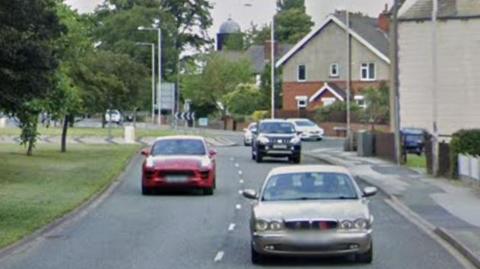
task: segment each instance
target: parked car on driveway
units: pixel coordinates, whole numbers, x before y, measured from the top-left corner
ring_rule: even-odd
[[[369,210],[367,197],[374,196],[378,190],[374,187],[367,187],[361,190],[353,178],[345,168],[334,166],[313,165],[309,166],[291,166],[274,168],[267,176],[259,193],[253,190],[243,190],[243,196],[254,201],[250,222],[251,244],[251,261],[256,264],[264,262],[266,257],[279,255],[284,256],[326,256],[353,255],[357,261],[364,263],[371,263],[373,258],[373,250],[372,229],[373,217]]]
[[[251,146],[252,142],[253,134],[253,132],[256,132],[257,128],[257,123],[250,123],[247,128],[244,129],[244,145],[247,146]]]
[[[423,152],[425,144],[425,130],[421,129],[409,128],[405,128],[401,130],[402,139],[403,143],[404,151],[408,153],[414,153],[420,156]]]
[[[299,134],[302,140],[322,140],[324,135],[324,130],[321,128],[315,123],[308,119],[305,119],[299,118],[297,119],[289,119],[287,120],[293,124],[294,124],[296,130]]]
[[[144,149],[141,153],[146,157],[143,163],[142,176],[142,194],[149,194],[155,189],[200,189],[207,195],[212,195],[216,185],[216,162],[215,158],[216,154],[216,150],[209,150],[206,142],[204,138],[196,136],[170,136],[157,139],[150,149]]]
[[[273,157],[286,157],[291,161],[295,163],[300,163],[301,159],[301,139],[297,134],[293,124],[285,120],[269,119],[271,120],[263,120],[258,123],[256,133],[255,131],[252,143],[252,159],[256,160],[258,163],[262,162],[264,157],[268,156]]]

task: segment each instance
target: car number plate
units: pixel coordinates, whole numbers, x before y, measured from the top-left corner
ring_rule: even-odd
[[[273,148],[276,149],[287,149],[287,145],[273,145]]]
[[[166,176],[166,181],[172,183],[183,183],[188,181],[188,177],[187,176],[177,175],[173,175],[171,176]]]

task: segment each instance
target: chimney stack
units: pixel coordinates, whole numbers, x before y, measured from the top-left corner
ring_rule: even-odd
[[[379,16],[378,19],[377,24],[379,29],[386,33],[390,32],[389,31],[390,25],[390,16],[388,4],[385,4],[385,8]]]
[[[271,61],[271,40],[266,40],[264,44],[264,55],[266,63]],[[275,53],[275,57],[277,57],[279,54],[279,45],[277,41],[275,41],[274,44]]]

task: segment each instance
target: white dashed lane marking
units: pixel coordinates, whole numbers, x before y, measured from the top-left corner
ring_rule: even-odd
[[[237,163],[235,163],[235,167],[237,167],[238,169],[239,165],[238,163]]]
[[[240,175],[244,174],[243,173],[242,170],[239,170],[238,173]]]
[[[244,180],[242,179],[240,179],[239,182],[240,184],[244,184]]]
[[[228,228],[228,231],[233,231],[234,230],[236,225],[233,223],[231,223]]]
[[[214,262],[219,262],[223,259],[224,253],[223,251],[219,251],[214,258]]]
[[[241,204],[236,204],[236,209],[239,210],[242,208]]]

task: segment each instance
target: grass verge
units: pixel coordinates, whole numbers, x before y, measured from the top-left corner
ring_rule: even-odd
[[[67,153],[59,153],[57,145],[39,145],[32,157],[25,156],[23,147],[16,145],[0,145],[0,249],[21,239],[74,209],[110,184],[121,172],[132,155],[137,150],[139,146],[83,145],[71,145]]]
[[[106,137],[110,134],[108,128],[68,128],[68,137]],[[138,138],[145,137],[157,137],[161,136],[174,134],[174,132],[170,130],[158,130],[140,129],[136,129],[136,135]],[[41,135],[54,136],[60,136],[63,129],[54,127],[48,128],[39,127],[38,131]],[[20,136],[20,128],[0,128],[0,135],[9,136]],[[112,136],[117,137],[124,137],[124,129],[120,127],[112,128]]]
[[[407,157],[407,161],[406,166],[410,168],[419,168],[426,169],[426,159],[425,155],[417,156],[419,155],[413,154],[408,154]]]

